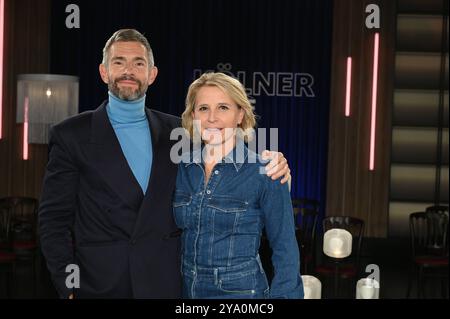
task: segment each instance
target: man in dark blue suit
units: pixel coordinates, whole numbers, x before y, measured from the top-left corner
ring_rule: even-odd
[[[175,225],[172,214],[172,198],[178,166],[170,160],[170,150],[176,141],[170,141],[171,130],[180,126],[180,118],[145,108],[145,92],[158,75],[151,48],[146,38],[136,30],[125,29],[115,32],[105,45],[100,72],[103,81],[108,84],[109,98],[95,110],[82,113],[55,125],[50,132],[49,155],[39,210],[39,223],[41,246],[55,286],[61,298],[179,298],[181,294],[180,251],[180,232]],[[285,177],[282,182],[288,180],[289,172],[286,161],[281,153],[270,165],[278,164],[271,178]],[[78,289],[74,289],[67,283],[69,264],[79,268],[80,284]]]

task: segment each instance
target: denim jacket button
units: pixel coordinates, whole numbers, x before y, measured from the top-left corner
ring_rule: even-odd
[[[208,195],[212,193],[210,192],[212,191],[208,190],[206,192]]]
[[[214,174],[217,175],[219,174],[219,171],[217,170],[215,170]]]

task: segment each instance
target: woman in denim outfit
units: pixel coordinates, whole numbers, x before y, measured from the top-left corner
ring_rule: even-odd
[[[243,140],[248,138],[241,133],[255,126],[255,117],[241,82],[222,73],[206,73],[190,85],[186,101],[186,109],[182,115],[183,127],[195,138],[196,133],[200,135],[202,140],[201,146],[184,155],[184,160],[179,165],[173,204],[176,223],[182,230],[182,256],[183,294],[185,298],[303,298],[303,286],[299,271],[299,251],[295,236],[293,213],[288,185],[270,179],[264,172],[264,163],[260,157],[245,146]],[[263,227],[273,250],[272,261],[275,273],[270,288],[258,253]]]

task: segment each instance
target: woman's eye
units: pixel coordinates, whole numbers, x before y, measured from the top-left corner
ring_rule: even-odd
[[[221,110],[227,110],[230,108],[226,105],[220,105],[219,108]]]
[[[202,106],[197,109],[200,111],[206,111],[207,109],[207,107]]]

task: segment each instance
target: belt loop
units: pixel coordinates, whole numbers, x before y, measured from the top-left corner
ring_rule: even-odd
[[[218,270],[216,267],[214,270],[214,284],[217,285],[218,283]]]

